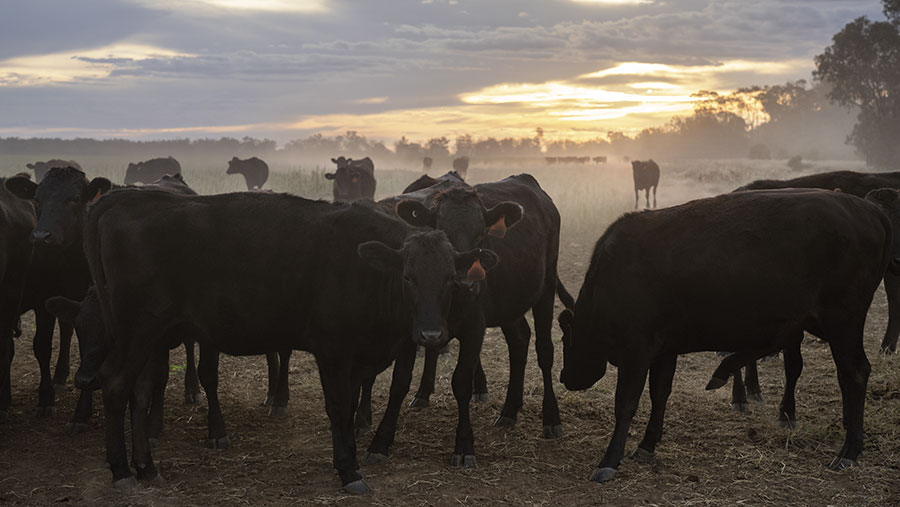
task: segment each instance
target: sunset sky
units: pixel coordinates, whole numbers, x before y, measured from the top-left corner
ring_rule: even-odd
[[[858,15],[882,18],[879,0],[658,0],[336,0],[5,0],[0,7],[0,136],[171,138],[266,136],[281,142],[319,132],[330,136],[351,129],[373,138],[392,140],[404,135],[415,140],[468,133],[478,136],[530,136],[541,126],[549,138],[593,138],[617,130],[632,132],[690,111],[690,94],[703,88],[726,92],[750,84],[776,84],[810,76],[813,56],[829,45],[833,34]]]

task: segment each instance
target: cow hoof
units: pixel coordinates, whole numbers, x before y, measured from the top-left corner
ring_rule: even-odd
[[[511,428],[515,427],[517,420],[515,417],[511,417],[500,415],[493,425],[499,427]]]
[[[151,449],[157,447],[159,439],[157,438],[148,438],[148,444]]]
[[[438,353],[439,357],[449,355],[451,352],[449,346],[450,345],[446,345],[440,349]]]
[[[365,425],[357,427],[356,427],[355,431],[357,439],[364,437],[370,434],[371,432],[371,425]]]
[[[765,399],[763,395],[759,392],[752,393],[748,392],[747,395],[748,400],[756,402],[763,403],[765,402]]]
[[[778,426],[781,428],[794,430],[797,426],[796,419],[782,418],[778,418]]]
[[[388,456],[384,454],[372,452],[365,452],[361,465],[366,466],[373,466],[378,465],[382,463],[387,460]]]
[[[44,407],[38,407],[35,412],[35,416],[39,418],[52,417],[57,413],[57,408],[54,406],[46,406]]]
[[[646,463],[651,462],[654,456],[654,453],[640,447],[637,447],[630,457],[631,460],[641,463]]]
[[[561,423],[556,425],[543,425],[543,438],[548,439],[557,439],[563,437],[564,433]]]
[[[489,402],[490,398],[490,397],[489,393],[485,392],[486,393],[474,393],[473,396],[472,401],[475,403],[485,403]]]
[[[590,480],[594,482],[601,483],[606,482],[610,480],[614,477],[616,473],[616,469],[609,467],[598,468],[595,469],[590,478]]]
[[[410,402],[409,407],[411,409],[420,409],[425,408],[429,406],[429,398],[424,398],[414,397],[412,401]]]
[[[287,407],[271,406],[268,413],[268,416],[274,418],[284,418],[287,414]]]
[[[364,479],[359,479],[361,480],[354,481],[343,486],[342,488],[345,492],[356,495],[361,495],[370,493],[372,490],[367,484]]]
[[[847,458],[835,457],[829,465],[829,468],[834,471],[841,471],[853,467],[857,466],[856,462]]]
[[[712,377],[705,389],[708,390],[713,390],[718,389],[722,387],[727,384],[727,379],[723,379],[715,377]]]
[[[133,477],[127,477],[113,482],[113,488],[122,491],[128,491],[133,490],[137,488],[138,484],[137,480]]]
[[[451,459],[451,467],[457,467],[470,468],[476,466],[476,457],[473,455],[466,455],[454,454]]]
[[[65,429],[66,434],[70,436],[74,436],[87,431],[88,427],[87,423],[77,422],[70,422],[66,424]]]
[[[195,393],[186,393],[184,399],[184,403],[190,405],[198,405],[202,402],[203,396],[199,391]]]
[[[731,406],[732,411],[741,413],[746,414],[750,414],[751,412],[749,403],[732,403]]]
[[[229,437],[228,439],[227,435],[220,438],[215,438],[207,439],[206,443],[206,447],[212,449],[221,450],[225,450],[229,448],[230,444]]]

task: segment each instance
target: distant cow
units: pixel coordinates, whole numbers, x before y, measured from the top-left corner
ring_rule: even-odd
[[[553,165],[557,163],[558,161],[558,157],[545,157],[545,161],[546,161],[548,165]]]
[[[462,179],[466,179],[468,167],[469,167],[469,157],[465,156],[461,156],[454,159],[452,165],[454,171],[458,173]]]
[[[79,371],[79,376],[96,377],[103,390],[108,461],[116,484],[133,481],[126,454],[124,427],[125,406],[136,379],[151,355],[165,353],[175,330],[194,336],[204,349],[236,355],[254,355],[286,349],[306,350],[316,358],[333,436],[334,466],[345,489],[355,494],[370,491],[358,469],[352,419],[361,382],[386,369],[396,357],[399,371],[410,371],[418,343],[438,348],[449,339],[447,318],[459,283],[474,283],[498,263],[496,254],[485,249],[456,252],[443,232],[418,233],[414,228],[365,204],[332,204],[283,194],[247,193],[185,197],[157,191],[123,190],[111,192],[91,208],[85,227],[85,248],[107,325],[116,341],[110,356],[98,371]],[[132,459],[140,479],[153,479],[158,475],[144,434],[133,435]],[[201,358],[200,377],[208,393],[216,391],[216,355],[210,354],[208,363]],[[404,381],[392,383],[391,399],[402,403]],[[222,415],[216,398],[209,393],[210,414]]]
[[[26,164],[26,168],[34,170],[35,181],[39,183],[50,169],[60,167],[72,167],[82,171],[82,167],[74,160],[68,160],[52,159],[46,162],[38,162]]]
[[[333,181],[333,196],[334,202],[351,202],[364,199],[373,200],[376,187],[376,180],[374,174],[374,164],[370,158],[366,157],[360,160],[355,160],[341,156],[336,159],[332,157],[331,161],[338,166],[334,173],[325,173],[325,178]]]
[[[606,163],[607,161],[607,156],[593,156],[592,161],[596,164]]]
[[[604,376],[608,362],[618,367],[615,401],[615,427],[607,452],[590,479],[600,483],[612,479],[624,456],[626,438],[649,372],[652,407],[646,432],[634,455],[639,458],[651,457],[662,435],[663,412],[671,389],[678,354],[708,350],[734,351],[719,367],[707,388],[718,388],[733,368],[781,349],[798,350],[805,330],[829,342],[842,394],[846,440],[829,467],[836,471],[853,465],[863,448],[863,411],[870,368],[863,345],[863,329],[873,294],[892,258],[900,257],[900,248],[892,246],[893,231],[900,231],[897,194],[875,196],[880,205],[845,194],[815,190],[782,190],[734,193],[695,201],[664,210],[626,215],[614,222],[597,242],[574,311],[564,310],[558,320],[563,331],[564,365],[560,380],[570,390],[588,389]],[[785,357],[787,384],[795,383],[803,364]],[[792,410],[793,398],[782,399],[781,411]]]
[[[158,158],[136,163],[129,163],[125,173],[124,182],[125,185],[134,185],[140,183],[149,184],[167,174],[175,174],[182,173],[181,166],[177,160],[170,156],[166,158]]]
[[[656,208],[656,190],[658,185],[660,174],[659,166],[651,159],[647,161],[632,161],[633,175],[635,194],[635,209],[638,209],[639,195],[640,189],[645,191],[646,204],[648,208],[650,207],[649,194],[652,187],[654,197],[653,208]]]
[[[423,172],[428,172],[431,168],[433,163],[433,159],[430,157],[424,157],[423,160]]]
[[[254,157],[244,160],[233,157],[229,162],[226,174],[241,174],[244,176],[248,190],[260,190],[267,180],[269,173],[269,169],[266,163],[261,159]]]

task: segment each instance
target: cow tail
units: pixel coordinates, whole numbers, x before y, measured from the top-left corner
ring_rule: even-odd
[[[556,291],[559,298],[566,309],[574,310],[575,305],[575,301],[571,294],[567,291],[565,287],[557,275],[556,286]]]

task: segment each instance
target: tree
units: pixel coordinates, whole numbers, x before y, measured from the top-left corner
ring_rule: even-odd
[[[833,102],[846,107],[858,107],[860,111],[853,131],[847,139],[870,164],[881,167],[895,167],[900,165],[900,151],[897,147],[897,138],[893,135],[898,129],[897,124],[900,120],[900,22],[900,0],[883,0],[885,13],[891,21],[880,21],[874,22],[863,16],[847,24],[833,39],[833,44],[815,58],[816,69],[813,74],[815,78],[832,85],[827,97]]]

